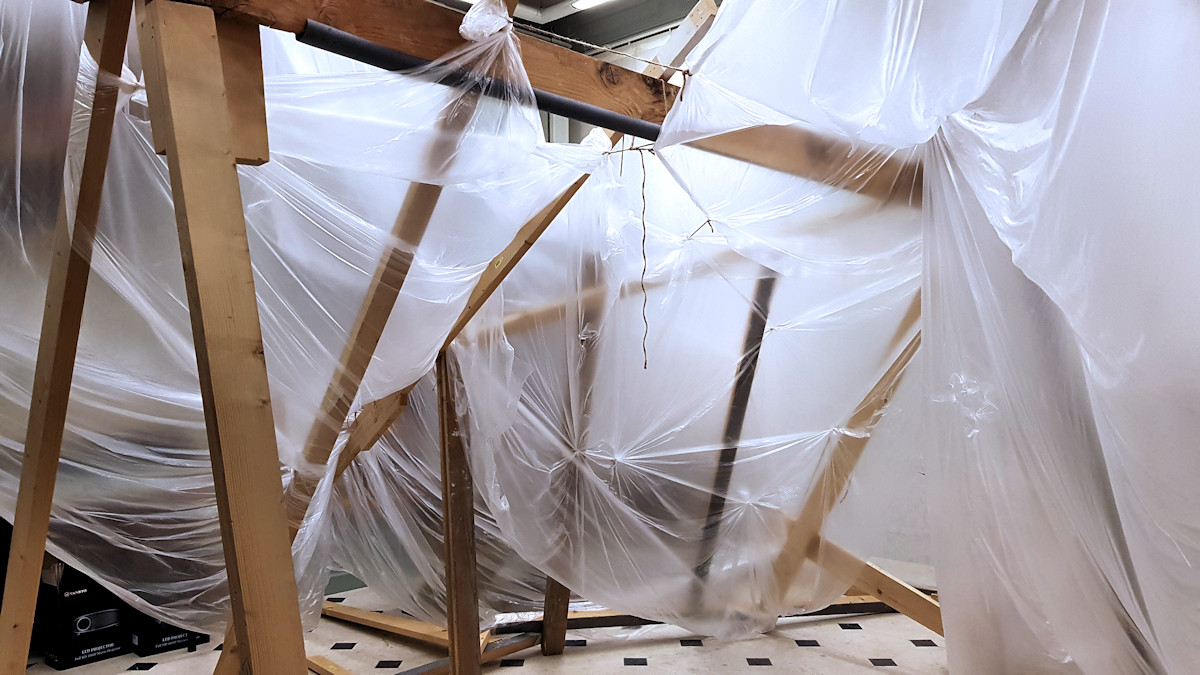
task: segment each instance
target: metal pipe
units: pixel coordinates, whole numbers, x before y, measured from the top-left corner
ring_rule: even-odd
[[[300,42],[374,66],[391,71],[413,70],[429,65],[431,61],[386,47],[352,34],[309,19],[297,38]],[[661,131],[660,125],[534,88],[534,103],[539,110],[642,139],[656,141]],[[463,88],[477,88],[485,95],[494,97],[511,96],[515,87],[506,82],[461,70],[444,73],[438,82],[445,85]]]

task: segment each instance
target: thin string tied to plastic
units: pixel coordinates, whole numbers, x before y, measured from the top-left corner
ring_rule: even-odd
[[[641,251],[643,266],[640,278],[640,285],[643,297],[642,314],[644,329],[642,344],[643,354],[643,369],[648,371],[648,336],[649,332],[648,313],[648,293],[645,282],[648,271],[647,238],[646,212],[647,208],[647,175],[645,159],[645,153],[656,154],[652,145],[632,146],[630,147],[606,151],[604,155],[619,154],[621,158],[619,173],[623,175],[624,154],[628,152],[637,152],[640,160],[642,170],[641,193],[642,208],[641,213],[642,236]]]

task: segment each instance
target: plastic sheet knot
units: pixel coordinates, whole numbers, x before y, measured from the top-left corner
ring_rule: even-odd
[[[967,439],[974,439],[980,432],[986,419],[997,414],[1000,410],[991,400],[984,386],[977,380],[962,373],[955,373],[943,394],[935,393],[932,400],[937,403],[954,403],[960,408]]]

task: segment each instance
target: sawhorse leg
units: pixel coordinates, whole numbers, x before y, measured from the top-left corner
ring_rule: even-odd
[[[156,0],[145,4],[145,17],[154,38],[144,48],[153,66],[146,69],[156,144],[163,143],[168,161],[181,248],[233,610],[234,631],[246,664],[253,673],[303,673],[306,666],[295,579],[290,552],[272,410],[251,263],[235,160],[235,140],[215,16],[211,7]]]
[[[0,623],[0,671],[7,675],[25,672],[63,436],[95,234],[117,102],[117,86],[105,76],[119,76],[123,61],[133,0],[113,0],[109,3],[97,1],[88,11],[105,13],[103,21],[91,21],[89,27],[104,27],[101,36],[89,31],[89,44],[99,37],[99,80],[95,92],[81,178],[73,235],[67,221],[65,203],[60,203],[28,423]]]

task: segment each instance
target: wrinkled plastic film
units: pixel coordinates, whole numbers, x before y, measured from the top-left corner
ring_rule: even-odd
[[[939,570],[954,668],[1077,672],[1184,672],[1197,660],[1193,642],[1186,637],[1198,588],[1191,564],[1198,541],[1189,525],[1200,510],[1185,485],[1196,474],[1191,449],[1195,426],[1177,384],[1189,379],[1185,343],[1194,343],[1196,315],[1179,292],[1195,285],[1193,265],[1180,258],[1196,250],[1191,203],[1195,74],[1188,66],[1200,23],[1196,8],[1179,4],[1148,8],[1125,2],[1079,7],[1046,3],[1035,12],[1033,24],[984,96],[948,121],[929,152],[943,167],[936,189],[944,193],[926,226],[928,286],[937,297],[928,328],[943,353],[927,370],[939,443],[944,500],[938,526]]]
[[[578,174],[578,153],[536,150],[536,116],[526,108],[497,97],[481,97],[455,144],[447,144],[430,113],[470,94],[418,78],[363,72],[334,61],[338,75],[274,76],[266,82],[273,161],[261,167],[239,167],[281,453],[285,467],[295,465],[381,254],[397,240],[388,233],[412,180],[439,182],[446,193],[415,256],[384,341],[414,342],[429,353],[401,345],[373,362],[371,396],[398,390],[417,380],[460,312],[480,272],[525,221]],[[227,603],[220,541],[165,161],[152,151],[144,94],[128,69],[117,84],[121,92],[99,225],[51,535],[51,549],[165,620],[208,630],[221,624]],[[5,221],[7,276],[29,271],[21,285],[7,285],[5,316],[13,317],[7,345],[6,446],[16,454],[24,434],[45,277],[54,218],[25,216]],[[77,100],[68,173],[78,171],[96,67],[85,52],[79,78],[64,57],[58,103],[68,115],[72,92]],[[57,207],[63,164],[54,177],[25,201],[44,210]],[[497,50],[474,45],[450,67],[457,71],[474,59],[494,77]],[[44,76],[10,81],[27,101],[47,98],[37,90],[53,80]],[[279,64],[299,46],[283,47],[269,30],[263,34],[267,62]],[[395,158],[428,156],[434,147],[452,159],[434,171]],[[25,142],[13,166],[32,166],[42,149]],[[57,12],[5,3],[7,16]],[[79,55],[79,42],[47,41],[65,54]],[[20,465],[11,461],[6,482],[14,492]],[[291,128],[325,129],[326,135],[295,135]],[[39,30],[58,36],[62,31],[44,24]]]

